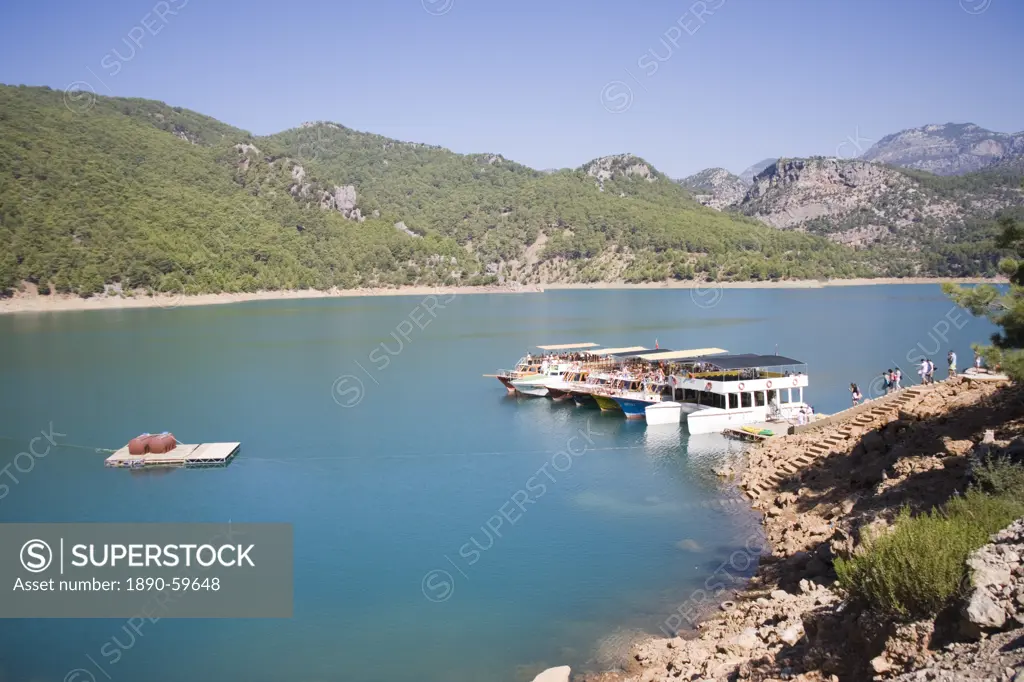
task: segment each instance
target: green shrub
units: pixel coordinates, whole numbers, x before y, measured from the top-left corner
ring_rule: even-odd
[[[975,485],[985,492],[995,495],[1008,495],[1018,500],[1024,500],[1024,465],[1014,462],[1007,456],[1002,456],[973,462],[972,473]]]
[[[970,553],[988,542],[989,536],[1024,514],[1024,504],[1007,496],[994,496],[972,489],[966,495],[949,501],[943,509],[912,517],[908,508],[902,510],[891,532],[873,538],[865,537],[862,551],[849,559],[837,559],[835,564],[840,586],[850,599],[882,614],[899,618],[913,619],[933,616],[949,604],[951,598],[959,594],[966,577],[965,561]]]

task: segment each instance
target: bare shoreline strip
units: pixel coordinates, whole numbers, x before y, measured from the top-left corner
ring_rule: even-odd
[[[371,288],[348,290],[295,290],[189,295],[171,295],[99,296],[84,298],[73,295],[42,295],[20,292],[8,298],[0,298],[0,314],[123,309],[130,308],[171,308],[225,304],[263,300],[285,300],[379,296],[418,296],[437,295],[542,293],[546,290],[606,290],[695,289],[703,293],[713,289],[779,288],[792,289],[898,284],[979,283],[1003,284],[1006,280],[977,278],[880,278],[870,279],[758,281],[736,282],[710,282],[676,281],[633,284],[616,282],[604,283],[555,283],[515,288],[499,286],[444,287],[411,286],[396,288]]]

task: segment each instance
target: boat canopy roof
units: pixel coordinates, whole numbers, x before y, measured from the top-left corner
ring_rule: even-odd
[[[631,347],[610,348],[606,348],[589,351],[586,352],[593,354],[605,356],[612,355],[618,355],[630,353],[645,352],[650,350],[642,346],[629,346]]]
[[[541,345],[536,348],[548,351],[593,348],[598,347],[600,344],[589,342],[585,342],[581,343],[575,343],[552,345]]]
[[[641,347],[637,347],[631,350],[627,349],[624,349],[619,352],[613,353],[611,355],[616,358],[628,359],[629,358],[641,356],[653,352],[649,349]]]
[[[807,364],[802,361],[778,355],[740,354],[730,354],[707,357],[698,357],[693,360],[697,362],[705,362],[724,370],[733,369],[742,369],[787,366]]]
[[[700,348],[702,349],[682,350],[677,351],[667,350],[660,350],[637,355],[639,358],[648,361],[665,361],[696,358],[718,354],[724,354],[729,351],[717,348]]]

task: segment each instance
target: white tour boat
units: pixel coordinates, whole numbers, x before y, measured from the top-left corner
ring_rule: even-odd
[[[808,405],[804,402],[804,389],[809,385],[805,362],[777,355],[733,354],[695,358],[688,362],[689,372],[671,376],[674,401],[681,403],[690,434],[716,433],[752,424],[793,419]]]

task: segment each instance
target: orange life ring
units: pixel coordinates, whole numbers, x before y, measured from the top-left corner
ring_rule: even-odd
[[[740,391],[744,391],[745,385],[742,383],[741,382],[738,386],[738,388]]]
[[[707,382],[705,385],[705,390],[711,391],[710,390],[712,389],[712,385],[711,382]]]
[[[771,380],[768,380],[766,384],[766,388],[770,389],[772,388],[772,384]]]
[[[798,386],[798,380],[797,378],[793,378],[792,384],[794,387]]]

